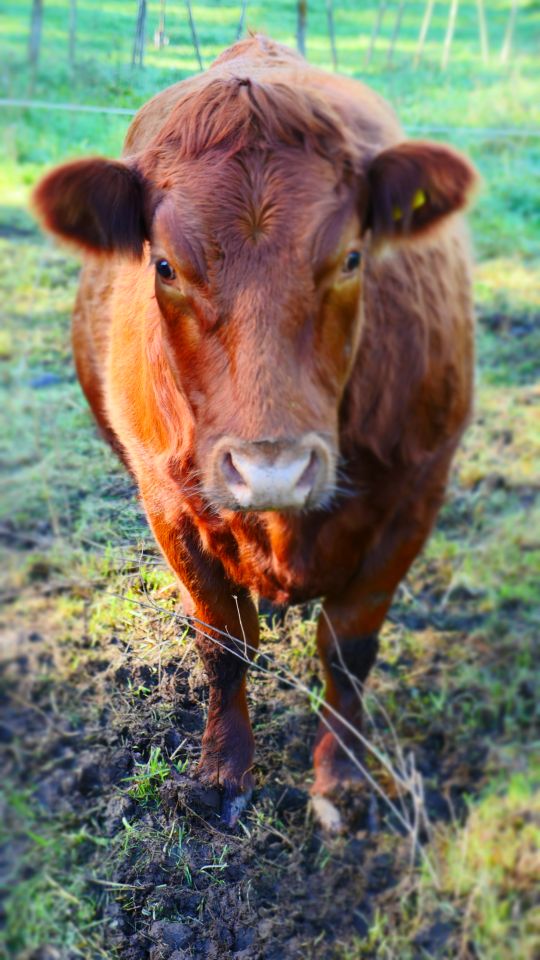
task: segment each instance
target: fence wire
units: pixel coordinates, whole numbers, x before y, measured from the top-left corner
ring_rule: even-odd
[[[489,140],[540,138],[540,128],[528,127],[486,127],[439,125],[405,125],[408,133],[416,135],[429,134],[441,135],[456,134]],[[138,108],[127,108],[96,105],[52,102],[13,98],[0,98],[0,108],[17,108],[41,111],[60,111],[76,113],[106,114],[120,116],[133,117],[137,112]]]

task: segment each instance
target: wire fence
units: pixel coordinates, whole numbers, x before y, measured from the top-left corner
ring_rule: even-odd
[[[386,75],[399,71],[416,83],[415,96],[421,95],[422,69],[430,72],[430,83],[465,64],[464,76],[477,84],[489,83],[489,72],[505,75],[511,86],[511,68],[522,59],[530,66],[540,49],[540,15],[536,12],[537,0],[374,0],[363,5],[359,0],[274,0],[273,4],[252,0],[175,0],[119,0],[105,8],[85,0],[27,0],[25,11],[18,7],[17,23],[0,77],[4,82],[0,108],[125,117],[131,117],[152,91],[209,65],[222,48],[256,28],[296,47],[312,62],[351,74]],[[489,139],[539,138],[540,134],[523,112],[523,127],[428,123],[406,126],[411,135],[460,133],[463,137]],[[102,90],[107,68],[117,81],[118,95],[94,93],[106,103],[83,102],[89,92]],[[55,71],[63,71],[72,83],[57,82]],[[417,119],[430,119],[426,110]]]
[[[414,125],[408,124],[407,129],[410,134],[420,135],[429,133],[445,135],[453,133],[480,139],[517,139],[540,138],[540,128],[530,127],[509,127],[505,128],[444,125],[435,124],[431,125]],[[21,108],[39,111],[52,111],[69,112],[77,114],[85,113],[132,117],[136,115],[137,109],[95,105],[41,101],[28,99],[6,98],[0,98],[0,108]]]
[[[188,0],[173,3],[169,0],[133,0],[122,4],[118,11],[118,29],[129,48],[132,67],[143,68],[150,50],[162,50],[179,42],[190,42],[199,70],[208,65],[206,57],[209,24],[218,22],[229,42],[239,39],[250,29],[271,26],[270,32],[295,40],[298,50],[308,56],[319,49],[323,37],[327,46],[327,55],[336,70],[354,42],[358,49],[358,66],[368,66],[375,61],[390,68],[399,56],[416,69],[426,57],[446,70],[455,54],[465,53],[480,59],[483,64],[498,63],[506,64],[531,42],[528,19],[535,6],[530,0],[380,0],[362,5],[359,0],[298,0],[294,3],[276,3],[281,15],[275,23],[264,13],[263,4],[248,0],[225,6],[222,0],[210,0],[196,4]],[[65,0],[67,16],[59,30],[55,29],[55,44],[73,67],[84,46],[81,27],[85,19],[85,4],[79,0]],[[48,0],[32,0],[29,11],[27,53],[31,71],[35,74],[42,51],[43,37],[53,6]],[[100,21],[94,13],[93,21],[97,27]]]

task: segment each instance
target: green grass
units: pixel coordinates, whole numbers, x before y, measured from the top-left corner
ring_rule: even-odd
[[[492,54],[488,65],[481,64],[475,3],[460,4],[452,59],[446,72],[440,70],[440,54],[449,5],[437,5],[424,60],[416,71],[410,67],[424,8],[422,4],[407,7],[392,68],[387,67],[387,45],[394,25],[391,10],[383,21],[381,40],[368,67],[364,60],[374,20],[373,8],[361,8],[352,0],[336,3],[336,31],[341,70],[366,80],[393,103],[407,129],[426,128],[442,126],[465,128],[450,134],[432,133],[435,139],[447,139],[472,155],[484,182],[472,219],[477,255],[482,262],[494,262],[494,275],[520,273],[524,262],[531,268],[529,283],[540,289],[538,262],[540,215],[537,199],[540,188],[540,138],[476,135],[465,132],[467,128],[540,128],[540,103],[537,93],[537,48],[540,41],[540,9],[534,1],[520,7],[514,43],[514,55],[508,65],[501,65],[498,55],[507,20],[508,4],[501,1],[489,3],[488,20]],[[46,9],[41,60],[33,96],[45,101],[88,103],[135,109],[159,89],[197,70],[187,23],[181,7],[171,8],[168,26],[170,45],[158,51],[148,42],[144,69],[131,68],[131,49],[134,25],[133,3],[122,0],[98,9],[92,2],[78,3],[80,42],[77,49],[76,68],[71,74],[67,60],[67,2]],[[0,199],[6,217],[17,217],[42,169],[73,156],[98,153],[118,156],[128,121],[118,116],[54,112],[14,108],[0,111],[2,129]],[[7,3],[0,31],[0,54],[5,64],[0,83],[3,96],[27,96],[29,79],[26,63],[26,41],[30,4]],[[240,8],[232,3],[215,2],[193,7],[206,66],[234,38]],[[295,4],[283,0],[274,4],[249,4],[248,24],[294,46]],[[325,9],[322,3],[311,7],[308,36],[308,55],[313,62],[331,68]],[[150,41],[157,22],[159,4],[149,3],[148,36]]]
[[[293,868],[314,841],[312,827],[293,828],[262,795],[239,842],[213,837],[204,857],[197,846],[196,820],[160,812],[160,789],[171,777],[171,766],[184,773],[193,744],[174,759],[148,740],[141,716],[160,733],[175,724],[172,686],[161,699],[155,694],[170,665],[190,652],[185,632],[169,615],[178,602],[172,576],[160,563],[130,481],[96,433],[74,375],[69,343],[69,316],[77,285],[77,263],[39,233],[26,209],[30,189],[46,168],[73,155],[119,153],[128,121],[118,116],[1,109],[0,236],[1,276],[0,386],[1,532],[9,545],[1,551],[6,606],[0,623],[9,639],[37,629],[46,633],[53,662],[32,665],[30,693],[73,729],[95,728],[106,704],[109,726],[144,744],[136,766],[117,790],[135,806],[113,838],[106,838],[91,817],[40,808],[16,763],[3,784],[10,810],[6,834],[18,854],[7,881],[7,923],[3,935],[10,959],[50,942],[83,958],[103,955],[103,898],[93,880],[107,881],[120,870],[142,871],[163,855],[171,884],[177,876],[189,891],[222,883],[231,864],[240,863],[250,882],[269,837],[286,836]],[[342,959],[403,960],[431,956],[423,938],[439,922],[450,930],[440,956],[455,958],[472,943],[479,960],[534,960],[540,947],[532,900],[538,869],[538,772],[532,764],[539,719],[534,673],[538,661],[540,528],[538,508],[538,357],[540,353],[540,138],[477,135],[460,130],[445,138],[471,155],[484,180],[470,223],[477,257],[475,295],[479,311],[477,411],[458,457],[448,500],[428,547],[413,569],[383,631],[380,669],[373,675],[371,706],[377,730],[390,750],[387,725],[376,704],[383,701],[404,751],[423,752],[427,735],[443,740],[443,780],[450,794],[469,791],[467,811],[436,827],[427,849],[436,877],[403,861],[401,886],[375,899],[367,936],[343,942]],[[340,68],[370,82],[395,104],[406,126],[538,127],[540,100],[536,53],[540,35],[539,2],[520,5],[513,60],[503,67],[494,54],[486,67],[479,62],[475,4],[462,4],[450,68],[442,74],[438,65],[448,6],[439,4],[423,64],[415,72],[410,67],[424,4],[408,5],[393,68],[385,66],[393,16],[384,19],[384,37],[369,68],[364,63],[374,11],[347,0],[335,5]],[[148,42],[144,71],[130,68],[134,4],[125,0],[98,5],[80,0],[76,72],[71,76],[67,62],[66,3],[47,4],[42,56],[33,94],[38,99],[136,107],[157,90],[197,69],[181,3],[170,7],[170,45],[159,52]],[[266,699],[273,707],[254,722],[263,757],[260,778],[288,769],[289,783],[299,776],[295,758],[307,747],[294,733],[311,704],[299,695],[281,712],[279,682],[254,674],[250,687],[253,711]],[[276,656],[318,696],[314,622],[290,613],[284,628],[265,626],[262,653]],[[26,96],[30,85],[25,56],[29,3],[5,2],[0,27],[1,96]],[[218,2],[193,5],[205,64],[235,37],[239,6]],[[247,24],[294,43],[294,3],[250,4]],[[313,62],[331,66],[323,3],[309,13],[308,53]],[[157,903],[143,904],[128,886],[114,895],[122,908],[141,925],[168,913]],[[491,50],[501,44],[509,4],[489,3]],[[321,845],[313,867],[323,884],[342,847]],[[29,770],[46,770],[54,761],[24,746]],[[400,842],[384,833],[376,842],[381,855],[393,856]],[[149,3],[149,39],[156,24],[158,3]],[[133,665],[127,680],[107,678]],[[108,663],[103,686],[92,679]],[[428,771],[425,789],[440,788]]]
[[[435,890],[431,876],[424,872],[418,884],[400,904],[400,915],[397,920],[379,911],[366,938],[342,953],[341,960],[360,960],[363,956],[380,960],[412,960],[419,956],[432,956],[421,952],[422,937],[435,915],[438,923],[459,928],[458,948],[463,956],[468,957],[474,943],[474,956],[486,960],[533,960],[540,945],[540,921],[534,905],[534,892],[540,865],[540,783],[537,777],[514,773],[502,788],[491,787],[478,802],[471,803],[469,816],[465,825],[439,829],[431,847],[436,856],[438,885]]]
[[[489,956],[494,960],[518,959],[524,956],[533,956],[540,943],[540,922],[530,909],[533,905],[533,889],[540,865],[540,770],[536,770],[536,777],[531,769],[528,774],[514,773],[502,788],[489,790],[479,803],[471,805],[471,812],[465,827],[454,831],[446,831],[439,839],[442,862],[441,883],[443,894],[460,904],[467,919],[463,934],[473,939],[481,956]]]
[[[144,763],[136,762],[136,773],[127,779],[130,783],[129,794],[140,803],[144,805],[154,802],[158,799],[158,788],[170,775],[170,765],[163,756],[160,747],[152,747],[148,760]]]
[[[57,940],[58,930],[62,930],[62,943],[66,949],[74,950],[76,956],[100,956],[100,921],[95,919],[99,896],[88,889],[86,864],[91,850],[97,848],[102,852],[108,847],[108,840],[69,817],[58,815],[45,818],[30,794],[30,790],[8,795],[8,821],[3,823],[0,833],[1,843],[16,842],[19,855],[17,864],[12,864],[12,876],[18,880],[11,893],[3,938],[9,957],[19,957],[21,948],[34,949]]]

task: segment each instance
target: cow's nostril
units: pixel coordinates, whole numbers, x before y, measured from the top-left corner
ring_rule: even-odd
[[[306,494],[310,492],[314,486],[321,466],[321,462],[320,455],[314,450],[312,450],[309,460],[305,468],[295,486],[299,490],[306,491]]]
[[[222,461],[222,472],[227,483],[236,486],[248,486],[245,479],[235,465],[231,452],[227,451],[224,455]]]

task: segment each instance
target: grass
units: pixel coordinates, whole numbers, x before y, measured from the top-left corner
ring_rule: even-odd
[[[501,789],[488,791],[478,804],[471,805],[471,813],[465,826],[456,832],[443,834],[438,840],[442,864],[441,877],[443,893],[461,906],[466,918],[462,935],[478,944],[479,952],[486,954],[490,951],[494,960],[532,954],[538,943],[540,924],[530,911],[532,890],[540,867],[540,797],[532,788],[531,779],[523,773],[515,773]],[[533,782],[539,783],[537,774]]]
[[[19,860],[17,866],[12,863],[12,870],[18,881],[10,895],[10,905],[3,933],[7,946],[21,943],[34,948],[55,940],[60,928],[64,947],[69,950],[77,945],[96,956],[100,956],[100,921],[96,919],[99,898],[88,890],[86,864],[91,851],[97,848],[101,853],[108,845],[108,840],[68,817],[55,816],[44,819],[29,791],[19,792],[7,796],[9,816],[8,822],[3,824],[0,835],[2,844],[15,840],[18,846]]]
[[[157,787],[170,776],[170,768],[159,747],[152,747],[148,761],[144,763],[136,762],[136,773],[128,779],[131,784],[129,794],[140,803],[144,805],[156,801],[158,797]],[[144,692],[150,692],[148,688],[143,688]]]
[[[283,956],[389,960],[431,957],[534,960],[540,949],[533,899],[538,873],[539,773],[532,760],[539,741],[535,665],[538,661],[540,528],[538,509],[538,358],[540,347],[540,139],[526,134],[517,138],[458,131],[445,137],[472,156],[485,181],[471,220],[477,259],[475,294],[479,316],[476,414],[456,462],[449,497],[431,541],[400,591],[383,631],[380,662],[371,682],[369,737],[393,761],[397,744],[404,757],[414,754],[432,826],[424,846],[435,873],[410,862],[410,844],[395,833],[380,804],[381,831],[323,842],[301,803],[320,687],[315,649],[315,620],[290,611],[284,624],[263,624],[262,667],[274,658],[312,693],[290,692],[276,674],[253,671],[249,692],[257,740],[259,793],[241,832],[223,838],[210,812],[193,807],[176,785],[196,761],[206,696],[188,632],[170,617],[179,602],[174,582],[155,550],[131,482],[96,434],[73,373],[68,328],[79,268],[72,258],[40,235],[26,209],[29,190],[45,169],[69,156],[120,152],[125,118],[12,109],[1,112],[0,235],[2,310],[0,373],[1,542],[5,692],[16,696],[6,736],[4,844],[9,844],[8,867],[1,872],[6,917],[0,943],[12,959],[49,944],[76,958],[123,956],[127,943],[147,957],[149,931],[156,920],[184,922],[211,939],[216,916],[234,926],[237,948],[267,954],[274,936]],[[448,9],[439,5],[424,62],[416,72],[410,66],[423,6],[408,6],[393,68],[385,66],[392,16],[371,65],[363,64],[374,12],[345,0],[335,6],[340,68],[364,77],[394,103],[408,129],[429,125],[501,128],[538,126],[540,100],[535,58],[540,28],[539,3],[520,6],[514,56],[509,66],[479,64],[475,5],[461,4],[451,67],[443,74],[438,65]],[[129,66],[134,4],[120,0],[102,6],[80,1],[77,70],[70,76],[65,49],[66,3],[46,7],[43,54],[32,95],[39,99],[136,107],[154,91],[197,69],[181,5],[170,9],[170,45],[159,52],[148,44],[144,71]],[[29,3],[5,3],[0,32],[3,96],[27,96],[30,78],[24,61]],[[193,5],[206,64],[234,37],[239,5],[215,3]],[[248,22],[290,43],[294,38],[294,3],[250,4]],[[314,62],[330,66],[323,4],[311,10],[307,49]],[[503,2],[488,5],[492,49],[502,41],[508,8]],[[373,760],[369,771],[395,801],[395,785]],[[155,26],[158,4],[149,3],[149,36]]]
[[[538,792],[533,790],[529,776],[516,772],[502,788],[491,788],[476,803],[471,803],[469,816],[464,826],[439,829],[433,842],[438,860],[439,887],[434,891],[431,875],[423,874],[415,887],[401,904],[401,914],[397,922],[379,911],[367,937],[342,954],[343,960],[375,956],[384,960],[405,959],[426,955],[418,952],[425,940],[425,923],[436,916],[440,935],[453,927],[459,928],[459,937],[454,947],[456,957],[485,957],[491,960],[519,960],[537,955],[540,933],[540,925],[534,907],[534,888],[540,866],[540,809]]]
[[[453,145],[466,150],[477,164],[485,184],[472,218],[479,259],[492,262],[496,276],[521,270],[523,261],[530,265],[528,284],[540,290],[537,255],[540,215],[536,200],[540,186],[540,140],[536,137],[509,138],[469,135],[466,128],[539,128],[540,113],[536,85],[536,41],[540,36],[540,13],[535,2],[521,7],[512,62],[503,68],[494,52],[488,66],[479,64],[475,5],[461,4],[454,53],[448,72],[440,71],[439,58],[447,15],[443,6],[437,11],[425,59],[417,70],[411,70],[411,59],[424,7],[411,7],[404,18],[394,68],[387,69],[386,48],[394,22],[390,13],[385,21],[380,50],[367,67],[364,58],[373,24],[373,11],[349,0],[336,4],[336,28],[341,70],[362,77],[393,102],[405,125],[413,130],[442,126],[465,128],[452,134]],[[134,22],[132,5],[124,0],[97,12],[94,3],[78,3],[80,38],[76,69],[72,74],[67,65],[66,4],[57,4],[45,13],[42,59],[33,96],[46,101],[88,103],[136,108],[157,90],[198,70],[186,22],[175,7],[169,18],[170,45],[159,51],[148,45],[144,70],[135,70],[129,65]],[[123,117],[15,109],[2,110],[3,132],[0,200],[9,215],[27,200],[29,189],[45,167],[74,156],[96,153],[118,155],[127,124]],[[27,96],[29,80],[25,59],[26,27],[30,4],[8,4],[0,34],[0,54],[4,51],[3,93],[7,97]],[[236,4],[214,2],[193,7],[206,65],[234,38],[239,10]],[[274,4],[251,4],[248,23],[287,43],[294,44],[295,16],[293,3],[282,2]],[[327,69],[331,67],[324,4],[310,11],[309,58]],[[493,49],[502,42],[509,8],[500,0],[489,7],[489,23]],[[149,35],[158,20],[158,3],[149,3]],[[449,135],[435,132],[432,136],[441,140]]]

